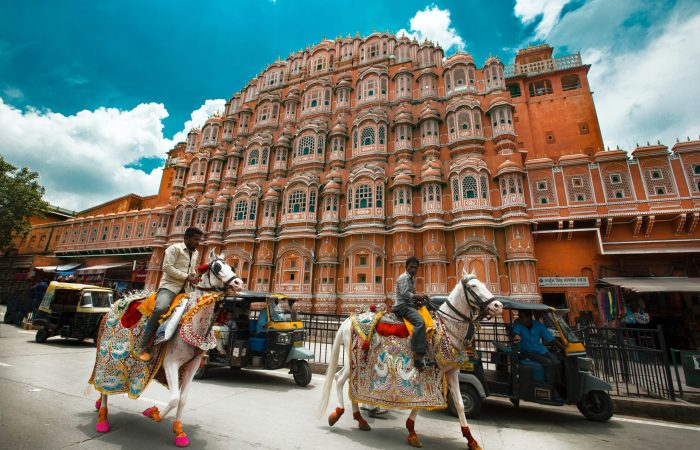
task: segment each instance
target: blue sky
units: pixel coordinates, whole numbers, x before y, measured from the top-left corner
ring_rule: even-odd
[[[19,2],[0,0],[0,153],[16,165],[26,165],[40,172],[49,200],[64,207],[81,209],[128,192],[147,194],[156,192],[164,152],[192,126],[197,125],[251,78],[276,59],[322,39],[377,30],[407,33],[440,41],[449,53],[466,49],[480,65],[490,53],[511,63],[516,50],[530,43],[550,42],[558,55],[581,51],[585,62],[594,64],[589,75],[606,143],[630,149],[638,142],[660,139],[670,146],[676,137],[700,133],[697,114],[686,99],[699,97],[700,1],[591,0],[443,1],[296,1],[290,0],[224,1],[72,0]]]

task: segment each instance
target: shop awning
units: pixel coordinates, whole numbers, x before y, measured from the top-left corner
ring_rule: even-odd
[[[80,275],[84,275],[97,274],[103,273],[110,269],[118,268],[123,267],[129,267],[134,264],[131,262],[121,262],[119,263],[109,263],[81,268],[76,271],[76,274]]]
[[[614,285],[640,293],[663,292],[700,292],[700,278],[674,277],[611,277],[598,280],[605,284]]]
[[[71,263],[67,264],[52,266],[45,266],[35,267],[35,269],[40,270],[51,273],[58,272],[72,272],[82,264],[79,263]]]

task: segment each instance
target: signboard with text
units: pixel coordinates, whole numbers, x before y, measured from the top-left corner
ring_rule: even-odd
[[[586,277],[539,277],[538,280],[540,287],[589,287],[589,279]]]

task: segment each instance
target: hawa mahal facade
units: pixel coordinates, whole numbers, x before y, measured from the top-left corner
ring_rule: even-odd
[[[297,298],[304,309],[317,312],[339,312],[392,299],[396,281],[408,257],[415,254],[422,262],[417,278],[417,291],[440,295],[450,291],[463,269],[474,270],[494,293],[526,301],[565,302],[573,312],[595,312],[595,280],[608,275],[669,275],[698,276],[698,221],[700,217],[700,142],[687,140],[673,146],[647,145],[630,150],[605,150],[587,77],[588,68],[578,54],[554,58],[552,48],[546,45],[519,50],[511,66],[494,57],[478,63],[470,54],[458,52],[446,58],[439,46],[377,32],[368,37],[329,39],[272,64],[229,99],[224,110],[209,119],[169,152],[159,192],[152,197],[126,196],[82,212],[65,221],[36,225],[19,252],[43,254],[43,264],[76,261],[86,266],[136,260],[145,264],[145,287],[157,287],[164,248],[182,240],[185,228],[195,225],[206,232],[201,256],[211,247],[225,251],[226,258],[252,290],[281,292]]]

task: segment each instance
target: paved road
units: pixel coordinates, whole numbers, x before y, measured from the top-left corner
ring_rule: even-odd
[[[139,412],[154,404],[162,406],[167,398],[167,390],[154,383],[141,399],[134,401],[123,396],[110,399],[111,433],[101,435],[95,432],[96,413],[93,406],[96,393],[84,394],[94,358],[94,349],[91,344],[53,338],[44,344],[34,343],[34,332],[21,330],[7,325],[0,325],[0,448],[22,449],[105,448],[128,448],[172,449],[171,415],[164,423],[154,423],[141,416]],[[184,418],[185,431],[190,435],[192,448],[213,449],[259,448],[268,449],[363,449],[367,448],[406,449],[405,412],[390,412],[387,419],[368,419],[373,428],[370,433],[356,429],[348,413],[331,429],[324,420],[317,418],[317,406],[324,377],[315,375],[308,388],[299,388],[285,371],[233,371],[227,368],[211,371],[211,378],[194,383]],[[485,449],[524,448],[529,450],[558,448],[605,449],[671,448],[675,450],[695,448],[700,436],[700,427],[626,417],[616,417],[605,425],[587,421],[574,409],[529,405],[516,409],[509,403],[498,400],[486,400],[480,418],[471,421],[472,431]],[[455,419],[442,410],[420,414],[416,426],[426,448],[454,449],[467,448]]]

